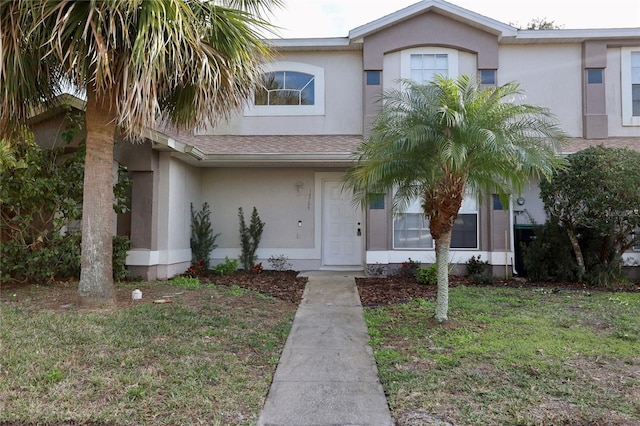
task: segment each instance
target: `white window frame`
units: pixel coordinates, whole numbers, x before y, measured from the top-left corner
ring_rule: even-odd
[[[458,214],[475,214],[476,218],[476,247],[451,247],[450,250],[478,250],[480,241],[479,212],[477,199],[469,193],[465,193],[461,207]],[[432,240],[432,244],[431,247],[397,247],[396,244],[396,228],[395,230],[396,221],[394,216],[392,223],[392,245],[394,250],[416,250],[418,251],[435,250],[435,241]],[[423,212],[420,199],[416,199],[401,212],[397,213],[398,216],[405,214],[422,214]],[[420,230],[429,230],[428,220],[423,218],[425,228],[420,228]]]
[[[458,78],[458,51],[454,49],[439,47],[419,47],[403,50],[401,53],[401,77],[404,79],[411,79],[411,55],[424,55],[447,54],[448,78]]]
[[[635,47],[625,47],[621,48],[621,85],[620,89],[621,93],[622,109],[622,122],[623,126],[640,126],[640,116],[632,116],[632,102],[631,55],[632,52],[640,52],[640,46]]]
[[[282,61],[269,63],[263,66],[263,72],[265,73],[282,71],[297,72],[313,75],[315,84],[314,91],[314,105],[255,105],[253,93],[247,106],[244,111],[244,116],[300,116],[325,115],[325,76],[323,68],[313,65],[295,62]]]

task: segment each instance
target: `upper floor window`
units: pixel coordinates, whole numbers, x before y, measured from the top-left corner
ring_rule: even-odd
[[[264,73],[262,77],[262,83],[254,93],[252,104],[245,108],[245,116],[287,116],[324,115],[324,69],[313,65],[294,62],[274,62],[264,66]]]
[[[405,50],[401,52],[401,77],[413,80],[421,84],[426,84],[433,81],[435,75],[454,78],[458,76],[458,52],[453,49],[434,47],[423,47],[421,48],[414,48]]]
[[[312,74],[308,74],[294,71],[277,71],[263,74],[263,79],[262,86],[256,90],[254,100],[254,105],[314,105],[315,101],[315,86],[314,82],[315,78]]]
[[[636,117],[640,116],[640,51],[631,52],[631,79],[632,101],[632,116]]]
[[[621,48],[621,91],[622,103],[623,125],[632,126],[640,126],[640,46],[633,48]]]
[[[440,54],[436,53],[431,53],[427,54],[410,54],[411,78],[412,80],[422,84],[428,83],[433,80],[436,75],[448,76],[448,55],[445,53]]]
[[[485,85],[496,85],[497,81],[496,74],[497,73],[495,69],[481,69],[483,70],[479,70],[479,76],[480,84]]]

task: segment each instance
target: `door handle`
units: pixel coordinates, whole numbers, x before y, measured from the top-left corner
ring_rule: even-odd
[[[358,228],[357,231],[357,236],[361,236],[362,235],[361,230],[361,228]]]

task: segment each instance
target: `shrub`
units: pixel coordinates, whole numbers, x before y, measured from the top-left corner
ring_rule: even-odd
[[[240,262],[245,270],[249,271],[253,266],[257,258],[256,253],[262,234],[264,227],[264,223],[260,219],[256,208],[254,205],[249,227],[246,226],[242,208],[240,206],[238,213],[240,224],[240,233],[241,251]]]
[[[261,262],[252,266],[252,271],[255,273],[259,274],[263,272],[263,269],[262,262]]]
[[[191,233],[190,244],[192,252],[192,264],[197,266],[202,264],[202,272],[209,270],[211,252],[218,246],[214,242],[220,234],[213,234],[210,218],[210,211],[208,203],[205,202],[200,211],[194,211],[193,204],[191,204]]]
[[[541,281],[546,280],[550,277],[556,277],[562,280],[573,280],[577,278],[577,266],[573,250],[566,232],[563,228],[556,223],[552,222],[548,222],[543,225],[534,227],[534,234],[535,238],[528,244],[522,244],[523,254],[523,260],[526,276],[533,281]]]
[[[232,275],[237,271],[238,267],[238,260],[234,259],[232,261],[229,257],[225,257],[225,262],[217,265],[214,268],[215,272],[220,275]]]
[[[419,261],[415,261],[408,257],[408,261],[402,262],[400,270],[398,272],[398,276],[409,277],[414,277],[420,268],[421,264]]]
[[[190,277],[199,277],[204,275],[206,271],[204,264],[205,266],[204,260],[201,260],[197,263],[192,263],[190,267],[185,271],[184,275]]]
[[[115,236],[113,239],[113,262],[112,266],[113,272],[113,278],[116,280],[127,280],[131,278],[131,272],[126,267],[126,258],[128,250],[130,249],[131,243],[130,239],[126,236]]]
[[[492,283],[494,279],[493,275],[488,272],[489,266],[489,261],[481,261],[481,255],[476,256],[473,256],[467,261],[466,266],[467,273],[470,278],[474,283],[487,285]]]
[[[481,261],[481,255],[478,255],[477,258],[473,256],[467,261],[466,265],[467,275],[471,276],[479,274],[484,274],[487,270],[489,265],[489,261]]]
[[[433,285],[437,284],[437,264],[432,264],[431,266],[417,269],[415,273],[415,278],[419,284],[426,284]]]
[[[268,262],[272,269],[279,271],[284,271],[292,269],[292,264],[288,260],[290,259],[283,254],[277,256],[273,255],[268,258]]]
[[[62,148],[42,149],[34,141],[33,134],[25,130],[20,135],[19,140],[0,140],[0,192],[0,280],[27,280],[37,282],[51,281],[57,278],[78,277],[80,272],[80,233],[75,231],[81,218],[84,168],[84,143],[80,143],[77,150],[70,154],[66,151],[67,145],[76,138],[81,128],[81,118],[66,115],[70,124],[60,133],[61,137],[55,144]],[[115,237],[113,243],[113,268],[114,278],[119,280],[129,278],[125,265],[129,241],[127,237]],[[118,214],[128,211],[128,189],[130,182],[126,168],[120,167],[118,171],[118,180],[114,186],[114,209]]]

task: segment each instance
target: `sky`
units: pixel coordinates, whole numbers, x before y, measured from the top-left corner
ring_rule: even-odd
[[[566,29],[597,28],[640,28],[640,0],[448,0],[453,4],[501,22],[523,27],[534,18],[543,18],[548,21],[552,21]],[[278,33],[281,37],[288,38],[329,37],[346,37],[350,30],[418,2],[418,0],[286,0],[285,7],[275,12],[271,21],[282,28]]]

